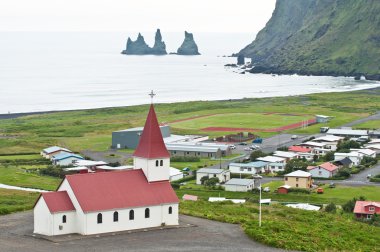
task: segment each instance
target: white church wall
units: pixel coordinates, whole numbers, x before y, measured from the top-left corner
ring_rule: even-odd
[[[156,159],[148,159],[136,157],[134,159],[134,165],[135,169],[143,169],[144,173],[149,181],[159,181],[168,180],[170,176],[169,171],[170,173],[170,158]],[[161,167],[160,164],[161,160],[163,161],[163,165]],[[158,166],[156,166],[156,162],[158,159]]]
[[[85,215],[81,208],[79,203],[76,198],[75,195],[68,182],[67,179],[64,179],[64,180],[60,186],[57,191],[67,191],[68,195],[70,198],[76,210],[75,213],[76,222],[75,223],[75,229],[74,233],[86,234],[85,218]]]
[[[178,225],[178,204],[173,204],[171,205],[164,205],[138,208],[123,209],[108,211],[91,212],[86,214],[87,230],[86,235],[101,233],[114,232],[128,230],[148,228],[161,226],[162,222],[168,225]],[[118,213],[118,221],[116,222],[113,221],[113,215],[116,210]],[[150,214],[149,218],[145,218],[145,209],[150,208]],[[130,210],[134,210],[134,219],[132,220],[129,219],[129,214]],[[98,213],[102,213],[102,223],[97,223]],[[173,213],[168,215],[168,210],[169,206],[172,206]]]
[[[77,216],[75,211],[71,211],[69,212],[65,212],[55,213],[52,215],[53,217],[52,227],[53,231],[53,235],[61,235],[65,234],[76,233],[77,231],[77,227],[76,223],[77,219]],[[63,218],[64,214],[66,217],[66,223],[63,223]]]
[[[40,197],[40,198],[34,208],[34,233],[45,235],[49,235],[47,236],[53,235],[53,231],[52,229],[53,223],[53,218],[51,214],[43,197]]]

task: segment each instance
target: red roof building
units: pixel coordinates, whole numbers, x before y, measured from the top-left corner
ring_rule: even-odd
[[[338,172],[339,168],[339,167],[329,162],[327,162],[317,166],[308,166],[307,169],[312,175],[314,177],[329,178],[333,176]]]
[[[47,205],[50,212],[53,213],[61,212],[74,211],[76,210],[73,204],[66,191],[59,191],[57,192],[51,192],[41,193],[40,198],[42,197]]]
[[[289,151],[301,153],[311,153],[312,150],[311,149],[300,146],[290,146],[288,149]]]
[[[138,157],[151,159],[162,158],[170,158],[170,155],[165,146],[159,125],[155,111],[153,105],[151,105],[139,143],[133,155],[133,156]]]
[[[376,212],[376,214],[380,214],[380,202],[366,201],[356,201],[354,212],[357,218],[365,218],[370,219]]]

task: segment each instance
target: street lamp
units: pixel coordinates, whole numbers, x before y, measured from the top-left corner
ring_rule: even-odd
[[[261,204],[262,198],[262,191],[261,182],[262,176],[258,175],[254,176],[253,178],[260,181],[259,188],[259,196],[260,194],[259,199],[259,227],[261,227],[262,211],[261,206],[262,202]]]

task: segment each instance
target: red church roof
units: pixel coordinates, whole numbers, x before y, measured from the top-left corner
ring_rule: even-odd
[[[147,158],[151,159],[158,158],[169,158],[170,155],[165,146],[161,132],[153,105],[151,105],[141,137],[138,145],[133,155],[137,157]]]
[[[95,173],[68,175],[65,177],[73,191],[75,196],[84,212],[89,212],[116,209],[139,207],[151,206],[163,204],[178,203],[179,201],[176,194],[172,188],[169,181],[148,182],[142,170],[131,170]]]
[[[61,191],[57,192],[48,192],[42,193],[40,197],[44,197],[43,198],[47,205],[50,212],[52,213],[69,211],[73,211],[76,209],[75,208],[66,191]]]

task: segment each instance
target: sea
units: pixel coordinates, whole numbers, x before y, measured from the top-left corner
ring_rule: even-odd
[[[340,92],[372,88],[380,86],[380,82],[361,80],[345,77],[285,76],[258,74],[240,74],[242,70],[226,67],[225,64],[236,63],[236,58],[227,57],[253,41],[255,34],[245,33],[193,33],[201,55],[193,56],[168,55],[164,56],[129,56],[119,53],[124,49],[128,36],[135,40],[138,32],[0,32],[0,114],[61,110],[67,110],[134,105],[150,103],[149,93],[152,89],[156,95],[153,102],[162,103],[202,100],[215,100],[236,99],[250,97],[269,97],[328,92]],[[168,52],[175,52],[184,39],[184,32],[161,33],[166,44]],[[154,31],[141,33],[151,47],[154,42]]]

